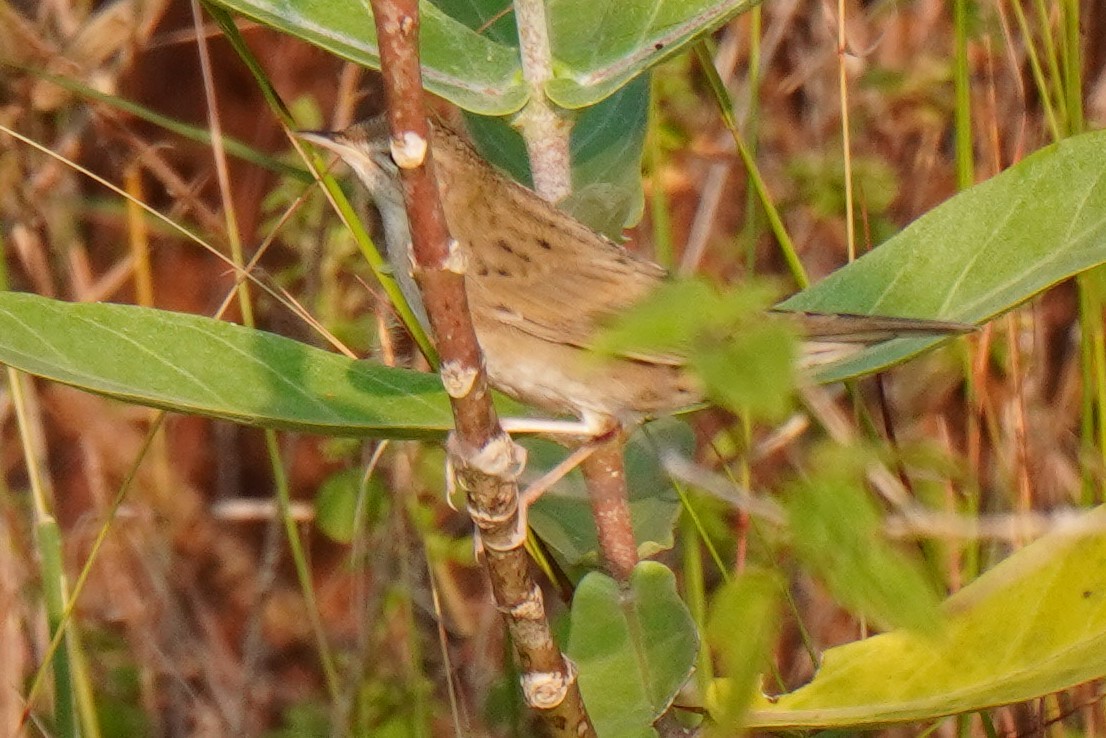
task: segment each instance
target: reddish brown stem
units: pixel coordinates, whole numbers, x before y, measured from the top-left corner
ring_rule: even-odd
[[[585,478],[597,530],[600,553],[612,576],[621,583],[627,582],[638,560],[628,499],[623,453],[623,437],[621,433],[615,433],[584,461],[581,468]]]

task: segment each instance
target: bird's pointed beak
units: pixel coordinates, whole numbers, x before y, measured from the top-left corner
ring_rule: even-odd
[[[322,130],[307,130],[303,131],[295,131],[294,135],[301,139],[328,149],[334,150],[339,146],[338,137],[338,132]]]

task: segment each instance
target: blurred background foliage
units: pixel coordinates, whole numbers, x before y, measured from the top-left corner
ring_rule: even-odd
[[[25,707],[19,697],[45,649],[38,499],[28,492],[34,478],[45,479],[66,575],[77,577],[125,480],[131,483],[75,610],[80,635],[75,681],[95,691],[96,714],[67,718],[104,735],[451,735],[455,716],[482,735],[529,734],[500,622],[473,558],[467,518],[445,504],[442,453],[431,446],[280,435],[277,469],[261,432],[218,421],[171,415],[147,446],[155,414],[47,383],[26,382],[31,440],[17,432],[11,379],[2,399],[0,543],[0,733],[13,732]],[[1059,137],[1106,125],[1106,14],[1100,5],[844,2],[844,52],[839,55],[835,7],[780,0],[730,20],[710,36],[711,61],[737,106],[738,120],[808,273],[815,282],[848,260],[843,173],[851,165],[859,251],[874,246],[964,187],[984,180]],[[356,248],[308,181],[252,76],[208,16],[179,0],[7,2],[0,2],[0,123],[108,179],[223,251],[236,242],[250,256],[264,249],[254,274],[292,293],[303,307],[358,354],[400,364],[420,364]],[[892,438],[917,497],[963,515],[1088,505],[1101,501],[1104,387],[1101,274],[1087,274],[987,328],[966,351],[936,352],[831,400],[864,437]],[[236,288],[227,264],[64,165],[0,133],[0,241],[8,286],[70,301],[117,301],[214,316]],[[631,246],[680,271],[731,284],[761,274],[794,288],[694,55],[683,53],[654,68],[644,138],[643,219],[629,235]],[[822,651],[870,632],[797,558],[805,553],[711,496],[684,496],[673,549],[658,553],[678,574],[682,594],[700,623],[725,571],[770,564],[787,587],[772,655],[773,687],[786,691],[810,680]],[[706,410],[676,431],[695,458],[754,489],[810,494],[795,478],[820,465],[849,465],[824,451],[827,420],[808,411],[776,426],[753,426],[722,410]],[[381,108],[375,73],[242,17],[238,28],[302,128],[337,127]],[[1106,727],[1095,683],[1046,700],[891,731],[903,735],[1101,733]],[[953,593],[1022,543],[935,538],[904,548],[933,590]],[[273,496],[283,480],[291,494],[290,518],[307,542],[315,601],[302,597]],[[254,292],[253,312],[258,326],[321,346],[317,333],[263,292]],[[209,132],[210,104],[229,143],[223,191]],[[29,734],[65,734],[65,718],[34,704]],[[1081,56],[1056,54],[1075,13]],[[569,578],[549,584],[549,601],[560,618]],[[851,145],[842,146],[842,76]],[[758,574],[744,589],[762,592],[777,580]],[[777,610],[754,599],[746,606],[762,619]],[[328,643],[335,666],[319,659],[319,641]],[[226,318],[242,320],[242,304],[231,300]],[[859,521],[876,514],[850,497]],[[211,58],[206,69],[196,51],[200,36]]]

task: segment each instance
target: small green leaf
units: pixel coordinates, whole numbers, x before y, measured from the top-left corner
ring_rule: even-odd
[[[713,597],[707,627],[707,638],[712,652],[717,656],[726,685],[725,696],[712,712],[721,735],[733,735],[742,728],[743,717],[757,692],[759,676],[768,665],[779,622],[779,600],[785,586],[774,573],[752,569],[723,586]]]
[[[584,577],[577,589],[572,603],[570,639],[566,651],[579,670],[579,684],[587,709],[600,736],[657,736],[651,725],[670,705],[692,672],[698,648],[698,637],[692,618],[676,589],[675,577],[670,570],[657,562],[643,562],[634,569],[627,588],[623,589],[610,577],[596,571]]]
[[[315,524],[326,536],[339,543],[350,543],[357,529],[357,520],[360,499],[360,513],[363,518],[368,514],[373,506],[373,498],[384,494],[380,486],[370,479],[362,495],[362,486],[363,472],[358,469],[347,469],[331,475],[320,486],[315,497]]]
[[[703,330],[706,323],[713,323],[721,304],[718,293],[703,280],[676,280],[661,285],[645,299],[610,324],[595,340],[594,348],[597,352],[611,356],[642,352],[686,352],[694,337]]]
[[[674,279],[660,284],[644,299],[613,321],[596,337],[593,347],[597,352],[608,355],[656,352],[688,353],[696,342],[715,343],[739,334],[743,328],[763,322],[765,310],[775,295],[775,290],[769,281],[747,283],[722,292],[702,279]]]
[[[703,381],[708,396],[720,405],[738,414],[769,421],[782,419],[792,407],[795,387],[798,340],[794,331],[781,321],[765,319],[761,324],[744,327],[730,340],[716,345],[693,349],[689,356],[690,365]]]
[[[683,361],[699,375],[710,398],[735,412],[772,420],[782,417],[790,407],[795,384],[795,368],[798,352],[796,335],[788,323],[764,312],[775,293],[774,286],[765,282],[752,282],[721,293],[703,280],[666,281],[628,312],[620,316],[596,338],[596,352],[611,356],[661,356]]]
[[[879,514],[864,490],[864,470],[873,460],[864,451],[826,446],[814,453],[808,479],[792,484],[787,492],[787,505],[794,548],[809,567],[818,574],[842,604],[869,617],[883,628],[900,626],[932,633],[939,625],[936,593],[918,564],[883,539]]]

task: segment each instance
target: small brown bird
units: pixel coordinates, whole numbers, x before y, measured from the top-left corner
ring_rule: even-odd
[[[442,202],[451,235],[461,244],[467,263],[465,282],[474,328],[485,355],[490,384],[516,399],[554,413],[574,415],[595,432],[610,428],[612,421],[631,423],[691,406],[702,399],[701,386],[678,357],[638,355],[597,362],[591,347],[597,331],[648,295],[669,277],[663,268],[600,235],[487,164],[462,136],[440,121],[434,121],[431,144]],[[300,137],[336,152],[367,186],[382,216],[389,262],[405,296],[425,327],[425,312],[411,273],[410,234],[397,167],[391,157],[387,121],[379,116],[336,132],[303,132]],[[855,345],[857,349],[901,335],[961,334],[972,327],[947,322],[848,315],[792,314],[817,355],[826,346]]]

